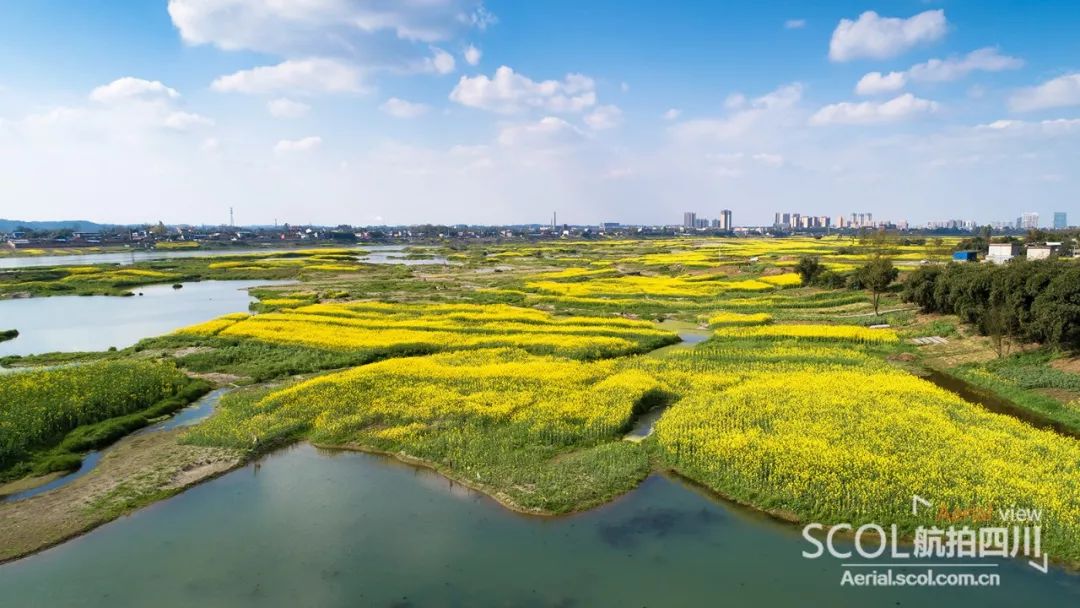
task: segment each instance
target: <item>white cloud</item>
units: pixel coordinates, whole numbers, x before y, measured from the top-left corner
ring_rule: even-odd
[[[732,93],[725,98],[724,107],[728,109],[736,109],[744,107],[748,101],[745,95],[741,93]]]
[[[491,146],[487,145],[455,145],[449,151],[449,155],[455,160],[459,160],[463,162],[463,168],[467,170],[486,170],[494,167],[494,161],[491,156]]]
[[[250,50],[286,55],[347,51],[372,53],[375,41],[391,46],[394,41],[430,43],[449,40],[462,31],[471,28],[482,30],[495,21],[493,16],[485,10],[480,0],[405,1],[283,0],[169,0],[168,11],[183,40],[190,44],[211,44],[226,50]]]
[[[449,53],[442,49],[436,47],[432,47],[432,56],[426,59],[424,65],[424,71],[436,73],[442,75],[451,73],[455,70],[456,64],[454,57]]]
[[[620,83],[620,90],[622,93],[626,93],[630,91],[630,85],[626,82],[625,81]]]
[[[905,86],[907,78],[904,72],[891,72],[884,75],[880,72],[875,71],[868,73],[862,77],[856,85],[855,92],[860,95],[874,95],[882,93],[897,91]]]
[[[498,143],[504,146],[518,146],[539,149],[562,146],[574,143],[581,140],[583,136],[582,132],[562,118],[547,116],[534,123],[530,123],[506,126],[501,131],[498,137]]]
[[[86,109],[60,106],[46,111],[25,116],[19,123],[32,129],[49,128],[56,126],[70,126],[86,124],[92,120],[94,113]]]
[[[975,130],[990,133],[1013,135],[1042,136],[1056,136],[1070,134],[1080,134],[1080,119],[1069,119],[1060,118],[1038,121],[1028,121],[1009,119],[1003,119],[976,126]]]
[[[757,153],[751,156],[753,160],[761,164],[771,167],[778,168],[783,166],[785,161],[783,156],[778,154],[764,153]]]
[[[602,173],[602,179],[609,180],[620,180],[632,177],[637,173],[631,167],[613,167]]]
[[[468,64],[474,66],[480,62],[482,55],[482,51],[470,43],[465,49],[463,53],[463,57]]]
[[[841,62],[861,58],[885,59],[898,55],[920,44],[939,40],[946,34],[947,24],[944,11],[939,9],[925,11],[907,19],[879,16],[875,11],[867,11],[861,14],[857,20],[842,19],[834,31],[831,38],[829,56],[831,60]]]
[[[33,127],[59,127],[93,131],[107,124],[123,125],[117,136],[135,138],[139,130],[149,128],[163,128],[175,131],[185,131],[214,124],[213,120],[200,114],[179,109],[176,102],[181,97],[178,91],[160,82],[131,77],[124,77],[94,88],[88,97],[95,105],[85,108],[58,107],[46,112],[26,117],[24,124]]]
[[[185,131],[195,127],[204,126],[210,126],[214,124],[213,120],[201,115],[194,113],[179,111],[175,111],[167,115],[163,123],[164,126],[171,129],[181,131]]]
[[[502,113],[517,113],[531,108],[556,113],[579,112],[596,105],[595,82],[590,78],[580,74],[568,74],[563,81],[549,80],[538,82],[515,72],[508,66],[500,66],[491,79],[484,75],[474,77],[462,76],[448,98],[462,105]]]
[[[1019,90],[1010,97],[1009,106],[1013,111],[1024,112],[1080,105],[1080,73],[1074,73],[1054,78],[1037,86]]]
[[[169,100],[179,98],[180,94],[176,90],[165,85],[159,81],[151,81],[133,77],[123,77],[96,88],[91,92],[89,98],[93,101],[101,103],[115,103],[133,100],[152,101],[165,99]]]
[[[963,56],[955,56],[944,59],[935,58],[923,63],[917,64],[903,72],[891,72],[884,76],[881,72],[869,72],[856,84],[856,93],[862,95],[872,95],[900,90],[909,82],[942,82],[958,80],[975,71],[994,72],[1020,68],[1025,63],[1021,59],[1001,54],[995,47],[985,47],[971,52]]]
[[[221,146],[220,142],[217,138],[211,137],[205,139],[200,146],[203,151],[209,153],[216,153],[220,150]]]
[[[749,100],[741,94],[735,94],[728,97],[725,107],[734,112],[726,117],[691,120],[674,125],[671,129],[671,133],[681,140],[720,139],[738,138],[763,124],[772,127],[778,127],[783,120],[779,119],[789,110],[795,107],[801,99],[803,87],[797,83],[782,86],[762,96]]]
[[[311,58],[299,60],[288,60],[273,66],[264,66],[236,72],[216,79],[211,85],[212,90],[223,92],[234,92],[252,94],[267,94],[281,92],[309,95],[331,93],[354,93],[363,92],[359,71],[354,67],[338,60],[327,58]]]
[[[309,112],[310,108],[308,104],[296,101],[286,98],[271,99],[267,104],[267,110],[274,118],[293,119],[303,117]]]
[[[806,25],[806,19],[789,19],[784,22],[784,28],[789,30],[794,29],[803,29]]]
[[[779,168],[785,165],[785,157],[779,154],[762,152],[750,154],[743,152],[726,152],[722,153],[710,153],[705,155],[705,160],[712,164],[710,170],[723,177],[739,177],[746,174],[747,170],[752,170],[754,165],[772,168]]]
[[[599,106],[592,112],[584,117],[584,121],[592,130],[602,130],[614,128],[620,125],[622,121],[622,112],[617,106],[611,105]]]
[[[783,109],[791,107],[800,101],[803,88],[801,84],[796,83],[782,86],[768,93],[753,100],[751,105],[755,108],[770,109]]]
[[[435,43],[463,44],[463,36],[494,23],[496,19],[484,8],[482,0],[168,0],[168,12],[183,41],[195,45],[209,44],[228,51],[253,51],[283,60],[279,65],[247,70],[216,79],[214,89],[258,93],[282,92],[297,95],[350,92],[362,92],[361,74],[366,82],[382,73],[405,74],[414,73],[447,74],[455,71],[455,58]]]
[[[995,72],[1020,68],[1025,64],[1021,59],[1001,54],[995,47],[985,47],[971,52],[962,57],[952,57],[945,59],[932,59],[926,62],[913,66],[908,72],[908,76],[914,81],[934,82],[951,81],[960,79],[975,71]]]
[[[936,112],[939,108],[938,102],[918,98],[908,93],[884,102],[845,102],[824,106],[810,118],[809,124],[817,126],[835,124],[864,125],[887,123],[900,121]]]
[[[744,160],[746,156],[746,154],[742,152],[732,152],[728,153],[715,153],[707,154],[706,157],[709,161],[727,164],[732,164],[740,162]]]
[[[430,108],[426,104],[410,102],[396,97],[391,97],[380,106],[380,109],[387,114],[396,118],[408,119],[420,116],[428,112]]]
[[[285,139],[278,141],[274,147],[274,153],[283,154],[297,152],[305,152],[313,150],[319,147],[322,143],[322,138],[318,136],[311,136],[300,139],[294,140],[289,140]]]
[[[681,114],[681,110],[674,108],[670,108],[662,114],[663,119],[670,121],[677,119]]]

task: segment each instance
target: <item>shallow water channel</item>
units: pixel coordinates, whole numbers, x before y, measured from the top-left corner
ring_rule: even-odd
[[[1036,412],[1020,407],[1005,399],[972,385],[964,380],[943,372],[935,370],[926,370],[925,374],[920,376],[938,386],[956,394],[968,402],[976,404],[992,412],[1003,414],[1019,419],[1037,428],[1052,430],[1064,435],[1074,437],[1080,437],[1077,432],[1066,425],[1050,420]]]
[[[566,518],[522,517],[438,475],[381,457],[350,452],[324,452],[304,444],[278,453],[42,553],[0,567],[0,606],[177,606],[717,606],[965,606],[1074,605],[1080,601],[1080,578],[1054,570],[1044,575],[1016,561],[996,565],[1003,586],[992,589],[853,589],[840,586],[842,570],[836,559],[805,560],[800,553],[808,547],[797,528],[712,498],[673,479],[654,475],[632,493],[604,507]]]

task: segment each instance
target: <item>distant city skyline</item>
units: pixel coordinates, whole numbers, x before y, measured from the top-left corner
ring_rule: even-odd
[[[358,1],[270,2],[263,0],[121,0],[103,3],[8,2],[0,28],[0,215],[20,219],[225,224],[232,207],[239,223],[398,225],[423,223],[516,224],[547,223],[554,208],[564,223],[670,224],[687,208],[715,220],[728,208],[739,225],[770,226],[777,209],[800,209],[834,218],[857,210],[912,225],[961,218],[1007,223],[1032,210],[1049,226],[1054,212],[1079,213],[1080,112],[1080,3],[1056,1],[1032,7],[1001,1],[938,5],[919,0],[899,0],[884,6],[846,0],[796,4],[684,2],[660,6],[647,3],[481,0],[384,3]]]

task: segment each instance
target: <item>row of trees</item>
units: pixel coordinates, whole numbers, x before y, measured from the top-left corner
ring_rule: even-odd
[[[1004,265],[952,263],[944,266],[925,266],[911,273],[904,283],[903,299],[918,305],[923,311],[957,315],[964,321],[972,324],[984,335],[990,336],[1000,357],[1007,352],[1010,339],[1040,343],[1071,350],[1080,349],[1080,265],[1068,260],[1044,260],[1030,261],[1018,259]]]
[[[899,272],[888,258],[878,255],[853,272],[846,275],[827,270],[817,257],[809,256],[802,257],[793,269],[800,275],[803,285],[816,285],[832,289],[847,287],[853,289],[865,289],[871,292],[875,315],[879,312],[880,295],[887,291],[898,276]]]

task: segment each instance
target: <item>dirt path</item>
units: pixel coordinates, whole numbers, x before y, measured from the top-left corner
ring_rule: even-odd
[[[854,314],[837,315],[838,318],[851,318],[866,317],[878,315],[879,316],[892,313],[914,311],[919,309],[916,307],[904,307],[900,308],[896,308],[887,310],[883,310],[878,313],[872,311],[864,313]]]
[[[84,533],[119,516],[178,492],[185,488],[230,470],[243,463],[243,452],[224,448],[213,448],[184,445],[177,441],[182,430],[176,430],[132,436],[118,442],[105,453],[97,467],[90,473],[61,488],[14,503],[0,504],[0,563],[30,554]]]

